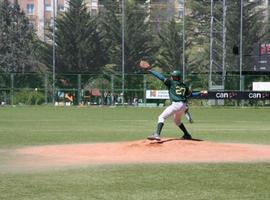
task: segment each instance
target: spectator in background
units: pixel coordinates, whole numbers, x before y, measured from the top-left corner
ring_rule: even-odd
[[[138,98],[136,97],[134,97],[133,101],[133,105],[136,106],[138,106]]]

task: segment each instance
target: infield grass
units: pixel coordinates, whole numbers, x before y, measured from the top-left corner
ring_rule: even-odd
[[[270,163],[255,163],[251,164],[245,163],[220,163],[218,164],[166,164],[126,165],[107,165],[93,166],[69,169],[28,172],[18,172],[0,171],[0,200],[7,200],[46,200],[86,200],[90,199],[121,200],[139,200],[143,199],[150,200],[170,200],[174,199],[193,200],[270,200]],[[71,143],[87,143],[132,140],[143,139],[155,130],[157,117],[164,109],[128,108],[89,108],[68,107],[64,108],[44,107],[0,107],[0,163],[8,158],[6,151],[23,146]],[[185,124],[195,138],[209,141],[247,143],[270,144],[270,109],[242,108],[196,108],[192,107],[191,110],[195,123],[190,125],[184,119]],[[162,136],[167,137],[178,137],[182,135],[170,119],[165,125]]]

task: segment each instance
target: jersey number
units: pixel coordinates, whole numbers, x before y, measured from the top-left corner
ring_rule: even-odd
[[[176,94],[179,95],[185,95],[186,89],[187,88],[183,88],[178,86],[176,88]]]

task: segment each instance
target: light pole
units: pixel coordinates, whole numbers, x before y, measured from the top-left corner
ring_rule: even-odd
[[[244,90],[243,89],[242,86],[243,88],[242,84],[243,80],[242,80],[243,78],[242,73],[243,57],[243,0],[241,0],[241,6],[240,4],[241,9],[240,24],[240,50],[239,54],[240,52],[240,56],[239,60],[240,58],[239,65],[240,65],[239,67],[240,69],[239,68],[240,72],[239,70],[240,86],[240,91]]]
[[[213,0],[211,0],[211,17],[210,32],[210,57],[209,72],[208,89],[211,90],[212,88],[212,79],[213,63],[213,32],[214,22],[214,18],[213,14],[214,4]]]
[[[55,0],[52,0],[53,6],[53,56],[52,54],[53,58],[53,75],[52,90],[52,97],[53,105],[55,105]]]
[[[226,24],[226,19],[227,9],[226,0],[223,0],[223,15],[222,32],[222,85],[225,90],[225,86],[226,70],[226,35],[227,31]]]
[[[182,76],[183,80],[184,83],[185,79],[185,72],[186,74],[185,65],[185,0],[183,0],[183,22],[182,33],[183,31],[182,36],[183,37],[182,40],[183,40],[182,45],[182,52],[183,50],[182,55],[182,63],[183,69],[182,74],[183,72],[183,78]]]
[[[124,49],[125,41],[125,0],[122,0],[122,103],[124,106],[124,98],[125,82],[124,84],[125,80],[125,66],[124,68],[125,64],[125,47]]]

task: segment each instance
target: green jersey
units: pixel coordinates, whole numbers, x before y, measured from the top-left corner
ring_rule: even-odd
[[[168,89],[170,100],[173,102],[181,102],[179,101],[186,102],[187,100],[187,96],[191,95],[190,94],[189,88],[182,82],[178,81],[176,81],[169,79],[165,79],[164,82]]]
[[[187,102],[187,96],[188,98],[191,94],[192,95],[190,90],[189,89],[183,82],[177,81],[170,79],[166,78],[161,74],[158,72],[153,70],[149,70],[150,73],[157,78],[162,81],[167,86],[169,94],[170,100],[173,102]]]

